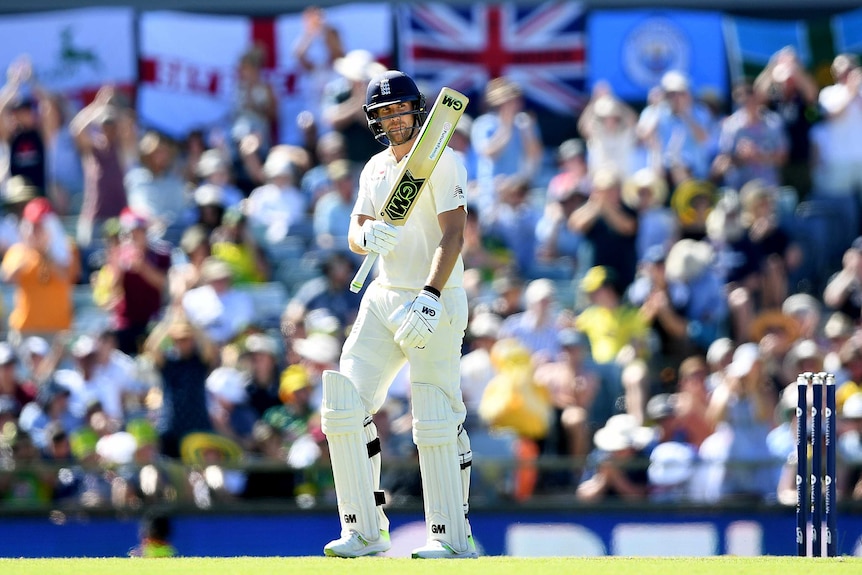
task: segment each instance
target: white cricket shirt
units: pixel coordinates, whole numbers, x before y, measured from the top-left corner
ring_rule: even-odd
[[[447,147],[438,162],[429,181],[418,198],[416,206],[404,225],[398,245],[388,255],[378,258],[378,283],[388,287],[414,289],[422,289],[430,271],[433,255],[442,237],[437,215],[465,205],[466,169],[453,149]],[[361,173],[358,196],[352,212],[353,216],[362,214],[381,219],[380,212],[400,169],[390,148],[371,157]],[[460,255],[445,287],[462,287],[464,267]]]

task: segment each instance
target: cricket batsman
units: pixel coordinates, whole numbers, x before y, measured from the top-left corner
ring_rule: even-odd
[[[466,409],[461,396],[459,369],[461,346],[468,318],[467,297],[462,285],[464,268],[461,253],[466,216],[465,198],[466,170],[454,151],[446,147],[429,167],[427,154],[407,156],[427,118],[425,98],[411,78],[400,71],[391,70],[369,81],[364,108],[371,133],[387,148],[370,159],[361,173],[358,195],[351,217],[348,239],[350,249],[357,254],[378,254],[379,273],[365,291],[356,321],[344,345],[338,370],[323,373],[322,426],[329,444],[341,525],[341,536],[324,546],[326,556],[355,557],[378,554],[390,549],[389,522],[382,508],[380,440],[372,417],[381,407],[395,376],[408,361],[412,396],[413,436],[419,455],[427,530],[427,544],[413,551],[412,558],[476,558],[477,554],[467,517],[470,470],[472,459],[469,438],[463,427]],[[399,210],[408,202],[416,202],[402,226],[393,226],[382,218],[399,174],[403,162],[408,162],[409,175],[421,192],[397,198]],[[432,134],[436,119],[430,118],[425,133]],[[443,130],[455,127],[439,118]]]

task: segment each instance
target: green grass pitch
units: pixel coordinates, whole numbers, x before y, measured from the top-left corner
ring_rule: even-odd
[[[237,558],[105,559],[0,559],[0,573],[7,575],[171,575],[294,575],[438,575],[443,572],[447,575],[475,575],[479,573],[499,575],[732,575],[752,573],[758,575],[808,575],[815,572],[819,575],[862,573],[862,558],[817,558],[771,557],[743,558],[729,557],[691,558],[533,558],[483,557],[477,560],[445,561],[443,570],[440,561],[421,561],[402,558],[365,558],[349,560],[317,557],[264,558],[241,557]]]

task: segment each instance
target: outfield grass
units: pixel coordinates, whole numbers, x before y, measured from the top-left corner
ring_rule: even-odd
[[[342,575],[473,575],[480,573],[499,575],[673,575],[732,575],[754,573],[758,575],[821,575],[862,573],[862,558],[841,558],[822,559],[787,557],[738,558],[734,557],[687,558],[539,558],[483,557],[478,560],[450,561],[419,561],[401,558],[368,558],[348,560],[314,557],[268,558],[241,557],[227,558],[125,559],[121,558],[91,559],[0,559],[0,572],[4,575],[141,575],[246,575]]]

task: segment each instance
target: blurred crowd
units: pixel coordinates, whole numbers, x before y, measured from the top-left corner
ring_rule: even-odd
[[[578,137],[550,146],[516,83],[504,77],[489,81],[476,116],[462,118],[450,143],[469,168],[469,216],[463,250],[471,312],[462,361],[462,385],[481,492],[521,501],[550,493],[592,503],[606,499],[717,502],[729,497],[794,504],[796,377],[803,372],[832,372],[838,387],[839,499],[862,499],[862,239],[859,227],[862,192],[862,69],[850,54],[834,59],[832,86],[818,86],[789,48],[778,52],[758,77],[735,84],[730,95],[693,91],[684,73],[668,71],[640,110],[616,97],[608,83],[597,83],[585,108],[576,112]],[[380,149],[361,109],[368,80],[385,68],[363,49],[346,52],[318,9],[309,9],[296,56],[321,80],[315,104],[298,116],[303,145],[279,143],[276,100],[264,74],[263,52],[253,47],[238,61],[235,110],[225,124],[203,126],[180,141],[138,124],[131,96],[106,85],[80,110],[40,85],[24,55],[10,66],[0,97],[0,171],[3,211],[0,233],[4,334],[0,347],[0,500],[5,508],[59,503],[132,507],[167,501],[209,507],[214,501],[284,497],[307,503],[333,495],[319,413],[321,372],[334,369],[360,300],[348,287],[360,260],[347,251],[346,233],[362,164]],[[421,494],[410,431],[409,376],[401,372],[378,419],[385,458],[413,465],[392,465],[383,480],[391,502]],[[430,103],[439,87],[422,86]]]

